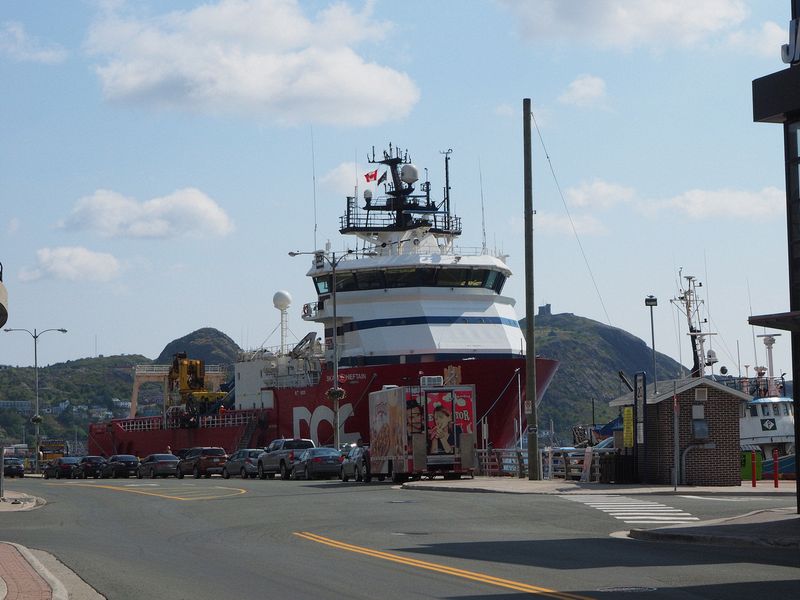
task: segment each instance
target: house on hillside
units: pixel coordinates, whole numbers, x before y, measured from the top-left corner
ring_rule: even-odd
[[[740,463],[741,457],[739,423],[741,403],[751,398],[746,394],[706,378],[691,378],[659,381],[657,394],[652,384],[647,386],[644,422],[644,443],[636,446],[640,465],[639,472],[643,483],[671,484],[675,459],[674,432],[676,411],[678,431],[678,482],[684,485],[711,486],[724,486],[741,485]],[[632,392],[609,402],[612,407],[633,406],[635,394]]]

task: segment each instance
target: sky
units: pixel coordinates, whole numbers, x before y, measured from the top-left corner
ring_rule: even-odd
[[[274,293],[284,289],[294,298],[288,314],[291,341],[315,328],[301,320],[302,304],[315,300],[307,256],[290,257],[287,252],[355,247],[337,232],[347,195],[364,189],[368,155],[393,145],[406,149],[435,192],[444,186],[443,151],[451,149],[452,209],[463,221],[462,247],[488,246],[506,256],[513,273],[503,292],[517,299],[517,315],[524,317],[523,98],[532,98],[533,130],[535,302],[625,329],[686,365],[691,363],[685,318],[669,300],[678,296],[680,275],[699,278],[714,351],[732,374],[766,361],[758,331],[747,325],[747,316],[789,310],[782,128],[752,121],[752,80],[784,68],[779,47],[788,41],[790,1],[729,0],[507,0],[375,1],[217,0],[200,1],[5,0],[0,5],[0,256],[9,297],[9,328],[69,330],[42,334],[37,347],[40,366],[99,355],[138,354],[154,359],[169,342],[202,327],[216,327],[244,348],[279,345],[279,313],[271,304]],[[33,339],[23,332],[0,333],[0,365],[33,365]],[[785,333],[776,343],[775,370],[791,375],[789,337]],[[652,326],[644,297],[656,295]]]

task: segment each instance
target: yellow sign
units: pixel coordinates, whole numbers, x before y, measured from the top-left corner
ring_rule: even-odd
[[[625,407],[623,410],[623,444],[625,448],[633,448],[634,435],[633,407]]]

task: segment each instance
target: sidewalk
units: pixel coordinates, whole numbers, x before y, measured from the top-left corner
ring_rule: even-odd
[[[417,490],[551,495],[586,494],[608,494],[631,495],[654,494],[708,496],[742,496],[757,495],[785,499],[792,507],[788,509],[760,510],[735,517],[698,522],[690,525],[674,525],[651,529],[631,529],[628,537],[645,540],[724,545],[794,548],[800,549],[800,519],[796,507],[796,481],[781,480],[777,489],[771,481],[759,481],[754,489],[749,482],[743,482],[742,486],[710,487],[678,486],[676,491],[672,486],[617,485],[558,480],[530,481],[526,479],[506,477],[476,477],[472,479],[452,480],[426,480],[403,483],[403,488]]]

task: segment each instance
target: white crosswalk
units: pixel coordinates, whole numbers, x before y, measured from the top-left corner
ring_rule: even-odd
[[[656,524],[660,525],[685,523],[700,520],[686,512],[661,503],[618,495],[571,494],[560,497],[595,508],[612,516],[617,519],[629,524]]]

